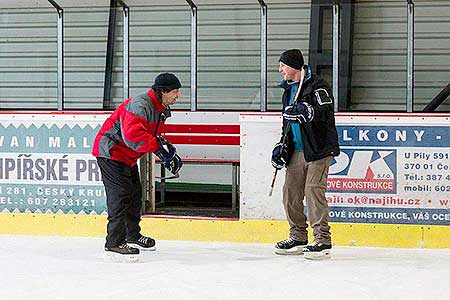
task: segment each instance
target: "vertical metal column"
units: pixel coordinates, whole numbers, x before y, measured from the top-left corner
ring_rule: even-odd
[[[190,73],[191,81],[191,85],[190,90],[191,88],[190,99],[190,111],[196,111],[197,109],[197,55],[198,57],[197,50],[197,7],[192,0],[186,0],[189,5],[191,9],[191,66]]]
[[[407,16],[407,105],[406,103],[407,112],[413,112],[414,108],[414,48],[414,4],[412,0],[407,0],[407,9],[408,13]]]
[[[308,62],[312,69],[313,73],[319,74],[319,68],[323,63],[323,59],[319,59],[319,55],[324,56],[322,48],[323,24],[323,13],[320,4],[313,1],[311,1],[310,16],[310,24],[309,41],[309,45]]]
[[[160,204],[163,205],[165,204],[165,198],[166,192],[165,194],[166,185],[166,181],[165,179],[161,179],[160,182]],[[160,173],[162,178],[166,177],[166,170],[163,164],[160,164]]]
[[[155,174],[156,168],[155,159],[155,155],[147,153],[146,158],[148,163],[147,166],[148,166],[147,171],[147,180],[148,184],[147,186],[148,188],[147,199],[150,203],[150,211],[155,213],[156,209],[156,198],[155,194],[156,188]]]
[[[114,52],[114,48],[116,20],[116,14],[117,0],[110,0],[110,10],[109,15],[108,30],[107,47],[106,54],[105,75],[104,86],[103,105],[103,109],[112,109],[112,101],[111,97],[113,65]]]
[[[122,6],[123,12],[123,98],[125,99],[129,98],[129,8],[122,0],[118,0],[118,3]]]
[[[239,178],[239,164],[237,163],[232,163],[232,210],[235,211],[238,209],[239,189],[238,190],[239,184],[238,182]]]
[[[146,213],[147,208],[148,209],[153,209],[152,204],[151,198],[152,186],[150,181],[151,171],[151,159],[149,164],[149,161],[150,153],[146,153],[138,162],[139,164],[139,168],[141,176],[140,177],[140,181],[142,189],[142,200],[141,213]]]
[[[57,30],[57,109],[60,111],[64,109],[64,45],[63,47],[64,39],[63,16],[63,9],[53,0],[48,0],[56,10],[58,15]]]
[[[333,1],[333,95],[335,100],[334,103],[334,111],[337,112],[339,108],[339,49],[339,32],[340,34],[339,26],[340,22],[339,21],[340,18],[339,13],[339,9],[340,9],[338,1]]]
[[[260,7],[260,73],[261,71],[260,78],[260,111],[267,111],[267,47],[268,49],[267,42],[267,7],[266,3],[262,0],[258,0]]]

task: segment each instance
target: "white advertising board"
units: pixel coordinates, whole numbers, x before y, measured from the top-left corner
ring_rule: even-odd
[[[329,172],[327,197],[330,208],[330,221],[364,223],[450,225],[450,115],[372,114],[338,114],[336,118],[341,154],[333,160]],[[270,162],[272,147],[280,140],[282,120],[280,114],[242,114],[240,118],[241,128],[241,219],[285,219],[282,203],[281,189],[284,181],[284,172],[279,172],[272,198],[268,196],[273,170]]]
[[[104,214],[106,210],[105,195],[100,173],[95,157],[90,154],[94,138],[102,123],[110,114],[57,114],[45,113],[41,114],[21,113],[17,114],[0,114],[0,211],[7,212],[62,213],[89,214]]]

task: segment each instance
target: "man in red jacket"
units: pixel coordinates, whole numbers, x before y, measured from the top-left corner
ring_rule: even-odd
[[[160,127],[170,115],[170,105],[175,104],[180,95],[181,83],[175,75],[170,73],[162,73],[156,77],[154,83],[148,92],[125,100],[104,123],[95,138],[92,153],[97,159],[105,188],[107,200],[108,220],[105,253],[112,260],[136,260],[140,250],[155,250],[155,240],[140,233],[140,214],[142,202],[142,191],[137,163],[138,159],[147,153],[154,152],[170,172],[177,175],[182,166],[181,158],[176,154],[176,149],[160,135]]]

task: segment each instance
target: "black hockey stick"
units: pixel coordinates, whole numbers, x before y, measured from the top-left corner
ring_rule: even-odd
[[[293,105],[295,105],[297,102],[300,95],[301,90],[303,82],[305,76],[304,71],[304,70],[302,67],[301,73],[301,77],[296,95],[295,96]],[[285,144],[287,139],[287,135],[290,128],[290,121],[288,121],[284,129],[282,141],[282,148]],[[273,192],[274,186],[276,179],[278,171],[278,169],[276,168],[273,175],[272,181],[270,186],[269,197],[271,197]]]
[[[270,197],[272,196],[273,190],[277,175],[278,171],[278,170],[276,167],[275,169],[272,180],[270,187],[269,196]],[[284,146],[286,142],[287,136],[287,132],[289,131],[290,127],[290,122],[287,122],[283,135],[282,141],[282,145]]]
[[[176,179],[180,177],[180,175],[181,174],[177,173],[176,174],[168,176],[162,176],[164,177],[159,176],[155,176],[155,178],[161,180],[165,180]]]

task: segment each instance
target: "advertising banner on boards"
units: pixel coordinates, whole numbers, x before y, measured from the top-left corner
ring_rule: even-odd
[[[337,222],[450,225],[450,129],[449,116],[431,116],[384,114],[339,114],[336,118],[341,154],[333,159],[329,171],[326,194],[330,210],[330,221]],[[248,219],[285,219],[281,198],[285,172],[279,172],[272,198],[267,197],[273,171],[270,161],[273,145],[280,140],[281,118],[279,114],[255,114],[241,114],[241,217]]]
[[[338,126],[342,154],[336,158],[329,171],[327,200],[331,208],[330,214],[331,220],[347,222],[390,223],[407,224],[450,224],[450,126],[411,126],[384,124],[379,121],[376,125],[346,126]]]
[[[450,126],[449,115],[341,114],[336,117],[341,153],[335,157],[329,170],[327,197],[330,208],[330,222],[443,225],[450,225]],[[66,213],[83,214],[106,214],[105,194],[96,160],[90,153],[95,135],[108,114],[1,114],[0,126],[0,212]],[[268,193],[273,171],[270,161],[271,149],[280,138],[281,118],[279,114],[241,114],[240,121],[241,132],[240,175],[240,219],[285,219],[281,198],[281,188],[284,181],[284,172],[279,172],[273,196],[269,198]]]
[[[101,125],[101,120],[107,116],[77,115],[44,115],[38,117],[27,115],[12,116],[4,115],[0,125],[0,211],[5,212],[60,213],[89,214],[106,214],[106,198],[99,169],[95,158],[90,154],[94,138]]]

